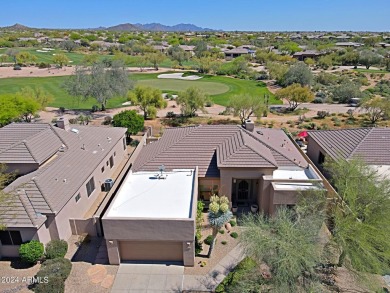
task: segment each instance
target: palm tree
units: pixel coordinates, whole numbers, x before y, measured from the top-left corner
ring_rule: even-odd
[[[210,201],[208,216],[208,221],[212,228],[212,234],[213,240],[210,247],[208,254],[208,258],[210,258],[213,249],[215,244],[216,238],[218,234],[219,229],[223,227],[225,223],[229,221],[232,217],[232,213],[229,209],[229,199],[225,196],[218,197],[220,196],[212,195]]]

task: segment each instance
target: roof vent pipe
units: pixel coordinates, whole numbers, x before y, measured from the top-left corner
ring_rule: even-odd
[[[255,131],[254,130],[254,126],[255,128],[254,122],[252,120],[248,119],[249,120],[245,120],[244,126],[246,130],[250,131],[251,132]]]

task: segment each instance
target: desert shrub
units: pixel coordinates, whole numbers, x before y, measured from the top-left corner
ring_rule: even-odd
[[[316,97],[313,101],[312,103],[317,104],[322,104],[323,103],[323,99],[318,97]]]
[[[214,105],[212,101],[208,101],[205,103],[205,107],[212,107]]]
[[[235,239],[238,238],[238,233],[234,232],[233,231],[230,235],[231,237]]]
[[[217,287],[214,292],[218,293],[229,292],[229,286],[234,287],[238,281],[240,281],[245,274],[252,270],[256,267],[256,262],[250,258],[246,257],[231,271]]]
[[[229,222],[232,227],[233,227],[237,225],[237,222],[233,220],[232,220],[230,221]]]
[[[224,234],[225,232],[226,231],[222,229],[220,230],[219,231],[220,234]]]
[[[139,143],[139,140],[134,139],[132,140],[131,141],[129,145],[133,147],[137,147]]]
[[[111,116],[108,116],[104,117],[104,119],[103,124],[106,125],[111,125],[112,121],[113,120]]]
[[[176,114],[172,111],[168,112],[167,111],[166,118],[175,118],[176,116]]]
[[[67,252],[68,248],[68,244],[66,241],[62,240],[52,240],[48,242],[46,246],[46,250],[45,254],[47,259],[63,258]]]
[[[323,119],[328,116],[329,116],[329,112],[325,111],[318,111],[317,113],[317,117],[321,119]]]
[[[208,235],[204,241],[205,244],[207,245],[211,245],[211,244],[213,240],[213,236],[211,235],[209,235],[209,237]]]
[[[70,118],[72,119],[69,119],[69,123],[72,124],[78,124],[78,119],[74,118]]]
[[[38,64],[38,68],[41,69],[50,68],[51,67],[50,63],[49,63],[42,62]]]
[[[199,255],[202,251],[203,247],[202,247],[203,245],[201,241],[196,237],[198,236],[195,236],[195,255]]]
[[[338,126],[336,127],[341,126],[341,122],[334,122],[334,126]]]
[[[91,109],[91,112],[95,112],[99,111],[99,107],[97,105],[93,105]]]
[[[227,241],[221,241],[221,243],[222,245],[226,245],[227,243]]]
[[[31,264],[35,264],[39,259],[41,259],[44,253],[44,245],[40,242],[36,240],[31,240],[31,241],[21,245],[19,249],[19,254],[22,260],[23,261]]]
[[[51,259],[44,262],[41,267],[38,273],[37,272],[37,277],[43,280],[47,277],[48,282],[41,282],[35,285],[34,292],[43,293],[49,293],[53,292],[60,293],[64,292],[64,285],[65,281],[69,275],[72,267],[72,264],[70,260],[63,258],[57,258],[55,259]]]

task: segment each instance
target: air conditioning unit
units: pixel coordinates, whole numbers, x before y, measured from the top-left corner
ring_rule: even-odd
[[[114,183],[114,180],[112,179],[106,179],[104,182],[104,191],[108,192],[109,191],[110,191]]]

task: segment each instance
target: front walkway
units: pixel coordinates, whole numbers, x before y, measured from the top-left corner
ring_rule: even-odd
[[[144,293],[171,292],[213,292],[217,286],[236,265],[243,259],[244,255],[241,247],[238,245],[223,258],[219,262],[207,275],[184,275],[184,267],[179,265],[160,264],[124,263],[120,265],[112,288],[111,293],[146,292]]]

